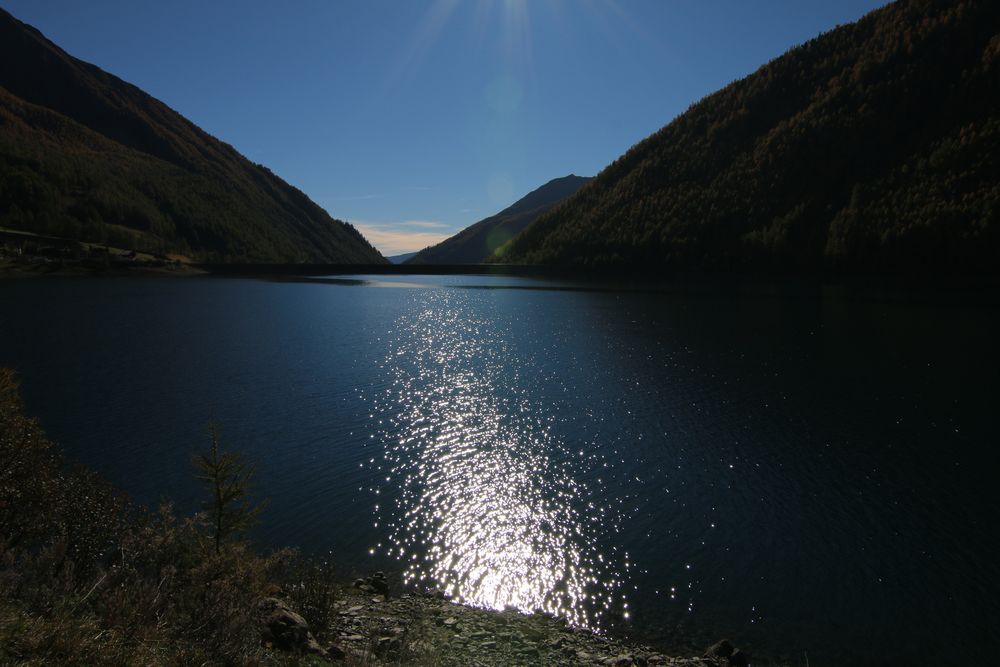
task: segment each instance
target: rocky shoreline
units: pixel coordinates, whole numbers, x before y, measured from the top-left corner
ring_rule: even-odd
[[[263,621],[265,642],[275,648],[310,654],[317,658],[360,665],[402,665],[485,666],[544,665],[562,666],[596,665],[620,667],[656,665],[679,667],[746,667],[751,664],[746,654],[723,639],[698,656],[685,657],[669,656],[655,649],[566,625],[565,621],[545,614],[522,614],[515,610],[493,611],[457,605],[440,592],[417,593],[407,592],[391,597],[384,575],[379,574],[340,588],[328,626],[317,633],[325,642],[317,642],[304,624],[304,620],[275,599],[266,600]]]

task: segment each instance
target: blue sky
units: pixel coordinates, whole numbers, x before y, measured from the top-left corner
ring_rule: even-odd
[[[286,1],[0,0],[0,6],[37,28],[71,54],[95,64],[140,87],[300,188],[335,217],[353,222],[385,255],[417,250],[503,208],[546,181],[569,174],[594,175],[631,146],[670,121],[703,96],[752,71],[793,46],[884,4],[879,0],[463,0],[292,0]]]

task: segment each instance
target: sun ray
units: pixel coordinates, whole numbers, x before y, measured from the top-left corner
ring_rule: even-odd
[[[406,47],[399,56],[397,63],[388,79],[388,87],[393,88],[402,80],[406,78],[407,74],[422,61],[426,53],[438,38],[459,5],[459,0],[434,0],[427,12],[416,28]]]
[[[504,29],[502,37],[505,57],[510,66],[524,67],[531,63],[531,31],[527,0],[504,0],[502,9]]]

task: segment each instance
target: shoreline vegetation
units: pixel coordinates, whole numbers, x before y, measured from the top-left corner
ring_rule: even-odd
[[[507,276],[579,283],[574,289],[605,291],[660,291],[666,283],[724,284],[733,282],[814,285],[829,281],[857,286],[917,288],[932,287],[981,288],[1000,287],[1000,273],[984,273],[973,267],[962,270],[946,266],[926,266],[918,270],[900,271],[895,269],[858,271],[845,268],[817,266],[810,270],[802,268],[773,267],[769,270],[741,268],[704,270],[639,263],[627,267],[488,263],[466,264],[380,263],[376,264],[338,263],[209,263],[195,261],[185,255],[144,253],[135,249],[38,234],[0,227],[0,279],[43,277],[112,277],[117,276],[234,277],[289,281],[323,281],[327,276],[402,276]]]
[[[704,270],[639,263],[626,267],[487,263],[479,264],[432,264],[410,263],[399,264],[313,263],[200,263],[184,255],[146,253],[129,248],[43,235],[0,227],[0,278],[127,276],[150,275],[186,277],[197,276],[237,277],[282,280],[315,279],[327,276],[352,275],[429,275],[502,276],[585,282],[675,281],[724,282],[732,280],[799,283],[804,284],[833,280],[846,283],[909,286],[940,286],[981,287],[1000,286],[1000,273],[981,273],[973,267],[963,271],[950,267],[927,266],[914,271],[861,271],[818,266],[811,270],[775,267],[770,270],[741,268]]]
[[[567,626],[565,621],[547,615],[475,609],[452,604],[442,592],[406,590],[380,572],[349,584],[339,579],[330,560],[306,559],[290,548],[262,554],[239,536],[258,510],[247,501],[251,470],[237,457],[222,451],[214,431],[210,453],[199,458],[200,478],[210,483],[206,512],[179,518],[166,499],[155,510],[136,506],[125,495],[87,469],[68,463],[37,421],[25,415],[14,371],[0,368],[0,664],[174,665],[317,665],[333,663],[355,665],[672,665],[679,667],[749,665],[747,655],[724,639],[696,657],[670,657],[653,648]]]
[[[198,275],[206,273],[193,265],[187,256],[174,254],[154,254],[106,244],[92,243],[64,237],[50,236],[0,227],[0,277],[24,277],[49,275],[72,276],[133,274],[141,272],[175,275]]]
[[[0,281],[51,278],[70,278],[75,279],[161,277],[190,278],[233,278],[361,286],[370,282],[357,276],[460,276],[505,277],[552,281],[551,285],[466,285],[471,288],[540,289],[566,291],[663,293],[681,289],[736,290],[775,289],[806,290],[830,287],[867,290],[920,291],[916,298],[924,298],[937,291],[951,298],[996,302],[996,288],[1000,287],[1000,274],[982,274],[976,271],[960,272],[949,270],[862,272],[819,269],[812,271],[763,270],[704,271],[686,270],[668,271],[661,267],[640,265],[624,268],[589,269],[573,267],[508,264],[454,265],[386,264],[201,264],[136,253],[133,259],[125,250],[115,249],[100,259],[33,256],[14,257],[0,248]]]

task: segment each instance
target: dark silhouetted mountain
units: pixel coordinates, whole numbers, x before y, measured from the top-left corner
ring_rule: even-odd
[[[701,101],[603,170],[587,187],[530,226],[504,249],[498,261],[596,266],[637,266],[700,268],[835,268],[845,270],[961,269],[996,272],[1000,240],[1000,3],[995,0],[901,0],[809,41]]]
[[[202,260],[223,261],[385,263],[384,259],[352,226],[334,219],[300,191],[215,138],[140,89],[64,52],[34,29],[0,10],[0,226],[157,252],[179,252]]]
[[[395,264],[401,264],[416,256],[419,252],[410,252],[408,253],[400,254],[386,257],[390,263]]]
[[[579,190],[592,178],[570,175],[552,180],[527,195],[499,213],[475,223],[437,245],[424,249],[407,262],[417,264],[474,264],[482,262],[493,254],[496,250],[554,206]]]

